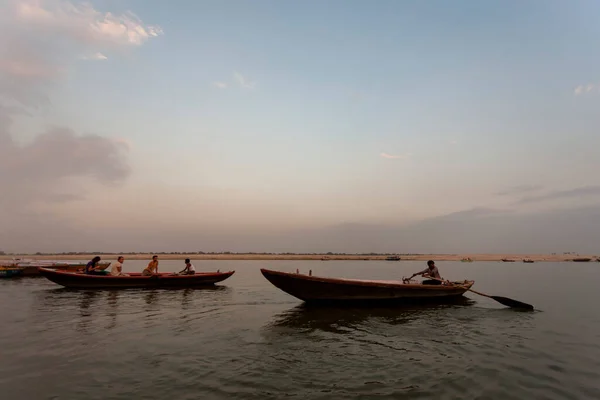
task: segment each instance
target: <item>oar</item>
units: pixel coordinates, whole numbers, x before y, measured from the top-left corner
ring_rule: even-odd
[[[452,284],[455,286],[463,288],[468,290],[479,295],[490,298],[508,307],[521,309],[534,310],[533,306],[529,304],[512,299],[505,297],[488,295],[460,285]],[[442,282],[446,282],[436,278],[428,277],[428,279],[433,279]]]

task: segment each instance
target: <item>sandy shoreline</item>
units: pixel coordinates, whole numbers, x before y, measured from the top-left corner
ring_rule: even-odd
[[[362,260],[385,261],[388,256],[384,255],[362,255],[344,254],[340,255],[314,254],[162,254],[158,253],[159,259],[166,260],[181,260],[188,258],[195,260]],[[592,262],[599,258],[595,255],[560,254],[425,254],[409,255],[397,254],[403,260],[424,261],[428,260],[443,261],[459,261],[469,258],[474,261],[500,261],[504,259],[514,260],[519,263],[524,259],[530,259],[535,261],[560,262],[571,261],[577,258],[590,258]],[[9,260],[16,258],[39,260],[89,260],[96,254],[70,254],[68,255],[6,255],[0,256],[0,260]],[[131,260],[149,260],[153,254],[136,253],[138,254],[124,254],[125,258]],[[102,260],[116,260],[117,254],[101,254]]]

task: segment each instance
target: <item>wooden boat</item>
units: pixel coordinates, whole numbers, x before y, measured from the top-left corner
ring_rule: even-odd
[[[23,269],[23,276],[42,276],[38,268],[45,268],[63,271],[76,272],[80,271],[84,269],[87,263],[65,263],[43,262],[32,262],[25,264],[16,264]],[[97,265],[101,270],[105,270],[110,266],[110,262],[102,262]]]
[[[19,276],[22,274],[22,269],[18,267],[10,267],[2,266],[4,267],[0,267],[0,278],[10,278],[14,277]]]
[[[509,259],[504,259],[504,258],[500,260],[503,262],[515,262],[515,260]]]
[[[571,261],[576,262],[587,262],[591,261],[591,258],[575,258]]]
[[[534,263],[534,260],[530,259],[523,259],[523,263]]]
[[[365,280],[331,278],[261,269],[263,276],[273,285],[283,291],[295,297],[308,303],[323,302],[402,302],[437,301],[452,300],[463,295],[474,283],[474,281],[454,282],[464,287],[445,285],[427,285],[411,283],[405,283],[401,281]]]
[[[235,271],[223,272],[202,272],[191,275],[177,275],[170,273],[162,273],[152,276],[144,276],[140,273],[132,273],[127,276],[95,275],[55,270],[47,268],[39,268],[40,273],[50,281],[68,288],[87,289],[108,289],[141,288],[155,288],[159,287],[170,288],[186,288],[211,285],[224,280],[233,275]]]

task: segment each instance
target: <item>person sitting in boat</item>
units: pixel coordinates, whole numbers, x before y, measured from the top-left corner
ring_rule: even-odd
[[[106,275],[106,272],[101,269],[98,265],[98,264],[101,260],[101,256],[97,256],[87,263],[84,271],[86,274],[97,275]]]
[[[424,270],[413,274],[408,280],[409,280],[418,275],[425,277],[437,278],[435,279],[431,279],[425,280],[421,283],[423,284],[436,285],[440,285],[442,279],[436,266],[433,260],[429,260],[427,263],[428,267]]]
[[[146,276],[150,276],[156,274],[158,274],[158,264],[159,264],[157,255],[152,256],[152,261],[150,261],[146,268],[142,271],[142,275]]]
[[[191,262],[189,258],[187,259],[185,259],[185,268],[177,274],[190,275],[196,274],[195,273],[195,268],[193,264],[191,264]]]
[[[123,256],[119,256],[116,263],[112,264],[111,269],[110,275],[113,276],[129,276],[128,274],[124,274],[122,271],[122,266],[124,261],[124,257]]]

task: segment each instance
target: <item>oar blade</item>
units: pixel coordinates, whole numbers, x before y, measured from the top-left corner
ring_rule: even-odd
[[[491,298],[504,305],[509,307],[514,308],[529,310],[534,310],[534,307],[532,305],[525,303],[512,299],[500,296],[490,296]]]

